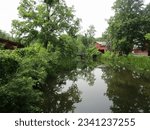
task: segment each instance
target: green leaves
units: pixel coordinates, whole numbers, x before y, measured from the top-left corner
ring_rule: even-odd
[[[47,72],[50,67],[50,65],[48,64],[50,60],[49,56],[50,56],[46,50],[47,49],[45,49],[41,47],[36,44],[36,47],[35,45],[31,47],[23,49],[16,50],[11,52],[12,51],[1,51],[0,54],[0,74],[1,84],[4,83],[10,82],[8,81],[10,80],[17,77],[31,77],[34,82],[43,82],[44,80],[47,76]]]
[[[15,77],[15,73],[16,73],[19,66],[19,62],[17,60],[10,56],[6,55],[5,55],[2,53],[0,53],[1,54],[0,57],[0,85],[8,82],[8,81],[14,77]]]
[[[52,4],[55,4],[59,2],[61,0],[44,0],[44,3],[49,4],[47,5],[52,6]]]
[[[18,8],[20,18],[23,18],[20,20],[15,20],[11,23],[13,27],[12,32],[17,39],[24,44],[27,45],[36,40],[40,40],[47,49],[48,42],[50,42],[53,44],[58,44],[57,40],[56,39],[61,35],[65,33],[69,34],[67,35],[75,36],[79,29],[79,19],[75,18],[73,8],[66,5],[65,1],[61,0],[46,0],[39,2],[36,3],[35,0],[30,0],[32,1],[26,0],[22,0],[19,7]]]
[[[46,49],[42,47],[38,44],[36,44],[30,47],[21,49],[17,49],[13,51],[7,50],[1,50],[0,53],[0,95],[1,101],[0,108],[1,112],[39,112],[41,111],[40,106],[42,101],[41,94],[43,93],[38,90],[34,90],[33,88],[40,87],[40,85],[44,83],[47,77],[49,71],[49,73],[53,72],[48,70],[52,70],[52,64],[50,64],[52,59],[50,53],[48,53]]]
[[[33,80],[29,77],[16,77],[18,78],[14,78],[6,84],[0,87],[0,97],[1,101],[0,108],[1,112],[40,112],[40,102],[42,101],[40,97],[41,95],[42,94],[38,91],[35,91],[32,87],[34,84]]]
[[[148,40],[150,40],[150,33],[149,33],[145,35],[145,38]]]
[[[145,34],[149,32],[150,23],[150,19],[147,17],[150,13],[149,9],[149,5],[145,6],[145,8],[144,9],[143,2],[144,4],[143,0],[116,0],[113,7],[115,14],[113,18],[112,16],[108,22],[109,26],[105,33],[105,35],[103,35],[103,37],[110,47],[110,49],[116,51],[116,52],[120,52],[124,54],[129,54],[132,50],[134,45],[136,45],[140,47],[145,48],[146,42],[145,37],[144,39]]]

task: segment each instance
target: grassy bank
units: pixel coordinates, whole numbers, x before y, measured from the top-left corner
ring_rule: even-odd
[[[131,55],[125,56],[119,56],[114,54],[110,52],[107,52],[101,56],[101,62],[113,68],[114,69],[123,70],[127,70],[132,71],[138,75],[143,78],[149,79],[150,75],[150,57],[142,56],[138,56],[130,54]]]

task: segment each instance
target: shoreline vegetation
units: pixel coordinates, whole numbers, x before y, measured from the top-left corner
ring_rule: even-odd
[[[45,108],[47,108],[46,112],[60,112],[59,107],[64,107],[64,111],[67,112],[73,111],[74,107],[74,103],[80,102],[80,92],[76,86],[72,86],[64,92],[60,93],[62,89],[60,85],[64,84],[67,79],[74,80],[72,75],[77,75],[77,73],[82,73],[83,69],[76,71],[78,63],[82,62],[83,64],[79,66],[82,68],[87,65],[89,61],[85,57],[83,58],[79,56],[73,55],[69,55],[65,56],[58,51],[52,51],[52,47],[46,48],[42,47],[42,45],[37,43],[21,49],[9,50],[0,50],[0,89],[0,100],[1,98],[0,111],[3,112],[45,112]],[[63,103],[58,105],[56,99],[64,96],[66,95],[65,99],[67,104],[66,103],[66,107]],[[58,111],[57,109],[52,111],[51,108],[54,104],[58,107]],[[68,77],[60,77],[67,72]],[[92,48],[89,53],[95,53]],[[91,55],[87,55],[88,59],[90,59]],[[69,109],[65,110],[68,106],[69,103]],[[47,106],[45,105],[50,103],[51,105]],[[54,99],[53,100],[53,96],[58,98]],[[92,57],[91,59],[90,61],[92,61]],[[56,101],[56,105],[55,102],[53,102]],[[86,70],[85,73],[86,75]],[[53,84],[54,81],[54,86]],[[59,99],[62,100],[64,99]]]
[[[137,76],[137,77],[145,79],[149,79],[150,75],[150,57],[146,56],[136,55],[131,54],[122,56],[119,56],[111,52],[107,51],[106,53],[101,55],[100,60],[101,62],[109,67],[113,67],[111,68],[118,70],[123,70],[130,71],[136,74]]]

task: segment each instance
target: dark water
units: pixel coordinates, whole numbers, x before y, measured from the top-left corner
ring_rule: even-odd
[[[103,79],[101,78],[103,73],[101,69],[99,68],[95,68],[91,73],[93,76],[93,81],[89,82],[85,79],[88,77],[83,77],[85,78],[79,76],[78,80],[75,82],[77,85],[80,92],[81,90],[81,97],[82,101],[80,103],[76,103],[75,106],[76,107],[75,112],[111,112],[109,108],[112,103],[107,97],[106,95],[107,85]],[[68,79],[65,86],[64,84],[64,89],[67,89],[72,83],[73,85],[73,81],[69,80]]]
[[[136,74],[134,71],[132,72],[127,71],[125,68],[118,70],[114,70],[110,68],[103,65],[99,66],[95,65],[82,65],[78,68],[69,72],[64,72],[60,75],[54,80],[50,79],[49,87],[45,89],[44,108],[44,112],[71,112],[82,113],[86,112],[91,113],[97,113],[124,112],[128,113],[135,112],[150,112],[150,80],[143,79],[142,75]]]

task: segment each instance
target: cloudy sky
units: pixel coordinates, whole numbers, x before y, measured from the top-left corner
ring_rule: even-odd
[[[106,19],[110,19],[108,18],[113,15],[113,10],[112,12],[111,8],[115,0],[65,0],[69,6],[73,5],[76,11],[76,16],[82,19],[81,27],[82,25],[82,30],[86,30],[87,29],[89,25],[94,25],[96,29],[96,35],[97,37],[101,36],[102,32],[104,32],[108,25],[107,24]],[[19,4],[19,0],[1,0],[0,3],[0,29],[5,31],[8,32],[11,30],[11,20],[13,19],[17,19],[17,17],[18,11],[17,13],[17,8]],[[149,3],[150,1],[150,0],[145,0],[145,3]]]

